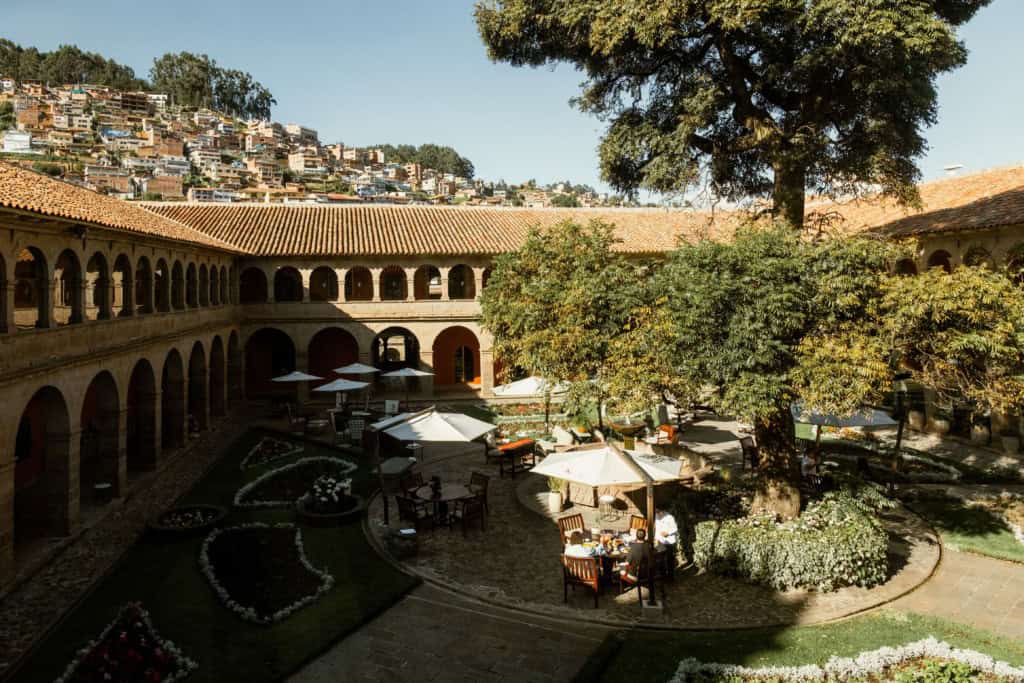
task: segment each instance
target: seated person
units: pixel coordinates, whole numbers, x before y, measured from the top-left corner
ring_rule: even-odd
[[[569,542],[566,546],[564,554],[570,557],[591,557],[595,554],[594,549],[583,546],[583,535],[581,531],[577,530],[572,532]]]
[[[651,559],[650,549],[646,541],[646,532],[643,528],[636,530],[636,541],[630,545],[626,562],[620,569],[620,575],[628,578],[633,581],[637,581],[637,573],[642,566],[649,566]]]
[[[816,449],[811,448],[806,451],[805,452],[801,460],[801,473],[802,477],[807,478],[818,474],[818,454]]]

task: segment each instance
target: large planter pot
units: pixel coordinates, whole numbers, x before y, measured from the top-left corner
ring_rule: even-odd
[[[916,431],[923,431],[926,423],[926,417],[923,411],[912,410],[908,412],[907,419],[907,423],[910,428]]]
[[[186,505],[170,508],[148,522],[148,526],[153,532],[170,537],[196,535],[206,532],[220,522],[227,514],[227,509],[220,506],[201,504]],[[204,514],[205,520],[201,523],[190,526],[183,526],[179,523],[175,523],[174,517],[182,518],[196,512]]]
[[[1001,439],[1003,450],[1006,454],[1014,454],[1018,453],[1020,446],[1020,437],[1012,435],[1007,436],[1002,436]]]
[[[299,498],[296,503],[296,512],[300,521],[308,526],[319,527],[328,527],[339,526],[359,516],[365,508],[365,502],[363,498],[351,493],[351,498],[356,502],[352,508],[341,512],[326,514],[320,513],[307,509],[305,496]]]
[[[932,432],[939,435],[945,435],[949,433],[951,429],[951,423],[948,419],[942,418],[936,418],[932,420]]]
[[[971,430],[971,434],[970,439],[972,443],[982,445],[988,444],[990,437],[989,427],[982,425],[974,425]]]
[[[548,497],[548,506],[550,513],[557,514],[562,511],[562,494],[559,492],[549,492]]]

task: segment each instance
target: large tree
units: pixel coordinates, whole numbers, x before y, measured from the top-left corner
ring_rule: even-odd
[[[602,174],[615,188],[632,194],[641,188],[667,193],[683,192],[706,179],[715,195],[731,200],[770,196],[776,216],[795,228],[803,224],[805,193],[846,194],[872,186],[909,203],[917,199],[915,160],[927,147],[921,131],[937,119],[935,77],[965,63],[966,50],[954,31],[991,0],[603,0],[487,0],[476,5],[476,21],[491,58],[518,66],[567,62],[583,72],[586,79],[575,105],[610,122],[599,149]]]

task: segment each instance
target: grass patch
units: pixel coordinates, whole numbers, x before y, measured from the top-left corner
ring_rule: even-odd
[[[680,659],[692,657],[708,662],[720,662],[754,667],[823,664],[832,656],[851,656],[883,646],[899,646],[931,636],[957,647],[972,649],[1017,666],[1024,665],[1024,643],[995,635],[942,619],[915,614],[884,613],[826,625],[744,631],[691,633],[625,632],[611,635],[576,677],[576,681],[665,681],[673,675]]]
[[[351,523],[332,528],[302,527],[305,552],[313,566],[329,570],[337,584],[314,603],[281,622],[268,626],[246,622],[224,607],[199,569],[197,559],[205,535],[183,538],[146,535],[130,549],[109,577],[55,630],[17,674],[18,682],[53,681],[84,644],[97,636],[125,602],[138,601],[150,612],[154,628],[200,664],[188,682],[245,680],[249,683],[279,680],[390,605],[418,582],[382,560],[365,540],[358,517]],[[230,507],[237,488],[283,462],[240,471],[239,463],[264,433],[252,430],[232,445],[222,459],[178,503],[210,503]],[[234,509],[218,526],[231,526],[248,522],[294,522],[292,509]],[[373,488],[369,468],[363,467],[349,474],[353,480],[353,491],[365,496]],[[307,443],[303,454],[295,457],[338,456],[335,451]]]
[[[961,499],[952,498],[924,500],[912,503],[912,508],[930,522],[940,533],[944,544],[956,550],[975,553],[999,559],[1024,563],[1024,545],[1016,540],[1007,524],[1000,518],[982,507],[966,505]]]

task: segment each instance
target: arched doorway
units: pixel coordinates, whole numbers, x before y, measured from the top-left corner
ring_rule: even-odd
[[[358,266],[347,270],[345,277],[345,299],[348,301],[369,301],[373,299],[373,288],[372,275],[368,269],[364,267]]]
[[[420,357],[419,341],[412,332],[404,328],[398,327],[392,327],[384,330],[374,337],[371,350],[373,365],[385,372],[400,369],[404,367],[418,368]]]
[[[894,270],[897,275],[911,276],[917,274],[917,268],[913,259],[905,258],[896,262]]]
[[[964,265],[972,267],[985,267],[990,269],[994,269],[994,263],[990,253],[982,247],[976,245],[967,250],[962,259]]]
[[[274,276],[274,298],[276,303],[283,302],[301,302],[303,299],[303,292],[302,279],[300,273],[293,267],[286,266],[277,269]]]
[[[163,449],[179,448],[185,444],[185,386],[184,365],[180,354],[176,349],[172,349],[168,354],[165,360],[161,378],[161,441]]]
[[[158,259],[154,274],[154,291],[155,309],[159,312],[169,312],[171,309],[171,273],[169,267],[164,259]]]
[[[56,304],[54,311],[55,322],[59,326],[79,323],[83,321],[84,314],[83,310],[81,270],[78,257],[73,251],[66,249],[59,256],[56,262],[54,272]]]
[[[111,281],[107,261],[102,253],[97,252],[90,257],[86,267],[87,290],[86,309],[86,318],[90,320],[105,320],[111,318],[111,300],[110,293]]]
[[[137,362],[131,374],[127,394],[126,448],[128,475],[153,469],[156,463],[156,397],[155,374],[149,361],[142,359]]]
[[[209,281],[208,270],[206,264],[201,264],[198,273],[198,288],[199,306],[206,307],[210,305],[209,296]]]
[[[14,304],[15,324],[18,329],[44,328],[49,326],[49,305],[50,289],[48,285],[47,265],[42,251],[34,247],[28,247],[20,251],[15,265],[14,286]]]
[[[321,266],[312,271],[310,278],[310,300],[320,302],[328,302],[337,300],[339,291],[337,276],[333,269],[325,266]]]
[[[113,312],[118,317],[124,317],[131,316],[134,311],[134,280],[130,260],[126,255],[120,254],[115,261],[113,272],[113,281],[114,295]]]
[[[189,263],[186,269],[186,304],[188,308],[195,308],[199,306],[198,293],[198,280],[196,267],[194,263]]]
[[[83,507],[91,506],[96,500],[95,485],[103,483],[110,484],[113,488],[112,492],[115,497],[120,496],[119,429],[119,403],[116,383],[109,371],[101,371],[91,382],[84,395],[80,419],[80,469],[79,474],[80,500]]]
[[[147,314],[153,312],[153,276],[152,269],[148,260],[146,257],[141,257],[136,267],[135,276],[134,294],[136,307],[135,308],[137,314]]]
[[[224,346],[220,336],[215,336],[212,342],[209,361],[209,399],[211,416],[220,417],[226,415],[226,378]]]
[[[437,300],[442,298],[442,291],[441,274],[437,267],[430,265],[419,266],[414,275],[414,298],[417,300],[428,300],[432,299]]]
[[[190,430],[194,427],[204,431],[208,426],[207,368],[204,347],[200,341],[196,341],[193,345],[189,358],[188,375],[188,403],[187,410],[189,418]]]
[[[433,346],[434,383],[440,386],[460,384],[479,384],[481,367],[479,341],[473,332],[463,326],[456,326],[445,329],[435,340]]]
[[[345,330],[337,327],[330,327],[318,331],[311,340],[308,347],[309,373],[326,378],[323,382],[316,383],[317,386],[332,380],[337,377],[333,371],[336,368],[358,361],[359,355],[358,344],[354,336]]]
[[[242,361],[237,332],[232,331],[229,338],[227,353],[227,370],[228,392],[228,399],[232,401],[241,399],[243,394],[242,387]]]
[[[16,550],[48,536],[66,535],[70,530],[71,511],[69,490],[70,472],[70,420],[66,403],[60,391],[50,385],[37,391],[25,406],[18,424],[15,443],[14,510],[14,542]]]
[[[221,301],[220,296],[220,278],[218,269],[214,266],[211,266],[210,271],[210,278],[209,299],[212,306],[220,305]]]
[[[475,299],[475,285],[474,272],[469,266],[460,264],[455,266],[450,269],[448,277],[448,289],[449,299],[457,300],[462,299]]]
[[[950,253],[944,250],[937,250],[931,254],[927,262],[928,269],[937,268],[942,268],[945,272],[950,273],[952,269]]]
[[[401,267],[393,265],[383,269],[380,276],[380,295],[382,300],[405,300],[407,297],[407,280],[405,272]]]
[[[184,271],[180,261],[175,261],[172,268],[171,287],[171,300],[173,309],[179,311],[185,309],[185,294]]]
[[[268,299],[268,288],[266,276],[261,269],[255,267],[251,267],[242,271],[240,281],[240,302],[243,304],[259,304],[266,303]]]
[[[493,268],[488,267],[483,270],[481,280],[482,288],[486,289],[491,276],[493,273]]]
[[[272,377],[286,374],[296,369],[296,352],[294,344],[289,335],[277,328],[262,328],[250,336],[245,347],[245,388],[246,396],[251,399],[294,396],[297,388],[293,385],[271,382]]]

